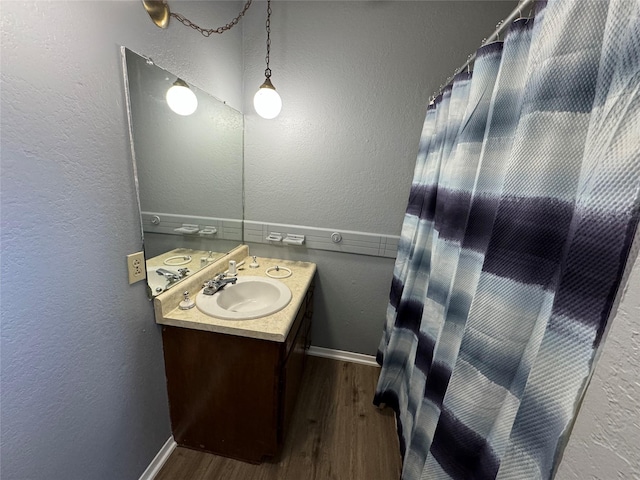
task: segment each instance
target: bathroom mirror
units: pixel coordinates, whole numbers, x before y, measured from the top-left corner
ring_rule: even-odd
[[[166,102],[167,90],[180,78],[178,74],[166,71],[147,58],[123,47],[122,51],[125,88],[131,140],[132,154],[142,220],[143,240],[151,295],[155,295],[176,284],[181,279],[222,256],[242,242],[243,194],[242,190],[243,150],[243,117],[241,113],[193,85],[187,85],[197,98],[197,109],[190,115],[181,115],[174,112]]]

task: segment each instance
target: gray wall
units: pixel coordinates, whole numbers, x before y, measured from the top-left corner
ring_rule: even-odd
[[[140,223],[131,164],[119,46],[124,45],[144,54],[239,109],[242,101],[242,31],[238,28],[217,39],[206,39],[179,25],[165,32],[153,25],[138,0],[106,2],[92,1],[2,2],[1,183],[2,225],[1,288],[2,318],[1,330],[2,452],[0,476],[3,480],[137,479],[170,435],[160,334],[143,283],[128,286],[125,256],[141,249]],[[197,15],[206,24],[221,24],[238,13],[238,2],[180,4],[180,12]]]

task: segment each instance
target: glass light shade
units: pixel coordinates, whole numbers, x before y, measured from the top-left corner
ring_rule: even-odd
[[[166,94],[166,100],[171,110],[180,115],[187,116],[195,112],[198,104],[197,98],[194,92],[188,87],[186,83],[179,79],[168,90]]]
[[[268,78],[254,96],[254,107],[258,115],[266,119],[272,119],[278,116],[282,107],[282,101],[279,95],[271,84]]]

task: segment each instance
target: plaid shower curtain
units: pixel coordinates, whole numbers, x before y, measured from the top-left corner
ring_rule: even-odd
[[[393,277],[385,327],[377,358],[382,367],[374,402],[395,408],[403,463],[402,479],[542,479],[553,478],[624,279],[625,266],[638,253],[631,250],[640,214],[640,0],[551,0],[536,3],[535,18],[517,20],[510,26],[504,41],[488,44],[478,50],[473,73],[458,74],[427,110]]]

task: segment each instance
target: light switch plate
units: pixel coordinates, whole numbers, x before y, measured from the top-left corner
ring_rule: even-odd
[[[128,270],[129,284],[135,283],[146,278],[146,273],[144,253],[143,251],[127,255],[127,262]]]

